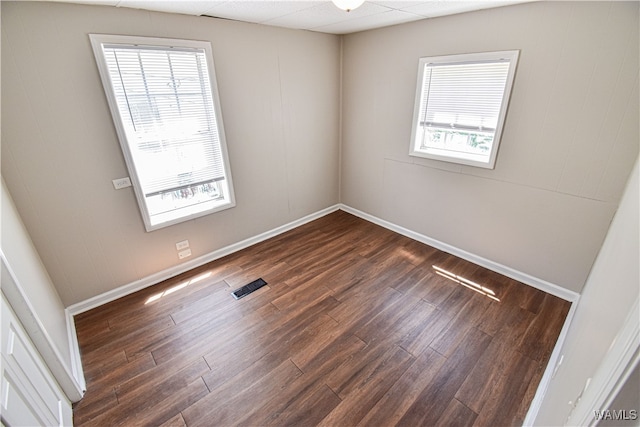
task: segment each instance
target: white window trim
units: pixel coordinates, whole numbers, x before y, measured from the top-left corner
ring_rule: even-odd
[[[211,45],[210,42],[202,41],[133,36],[98,34],[89,34],[90,39],[103,86],[120,144],[130,176],[135,194],[145,227],[148,232],[231,208],[236,205],[230,165],[219,98]],[[204,49],[206,58],[219,140],[226,180],[228,188],[227,202],[213,208],[156,224],[151,224],[150,215],[146,206],[145,196],[141,186],[137,169],[127,141],[127,136],[121,118],[102,47],[106,44],[119,44]]]
[[[427,57],[419,58],[417,81],[409,156],[413,156],[449,162],[490,169],[494,169],[513,84],[520,50],[511,50],[509,51],[502,51]],[[426,73],[424,72],[426,64],[440,64],[473,63],[497,59],[508,59],[510,64],[496,129],[489,157],[486,161],[472,154],[461,154],[453,156],[444,151],[435,149],[421,150],[417,148],[417,138],[422,129],[420,114],[424,81]]]

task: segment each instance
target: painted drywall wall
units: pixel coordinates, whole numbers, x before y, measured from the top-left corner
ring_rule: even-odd
[[[45,266],[65,305],[70,305],[180,264],[174,243],[189,239],[193,259],[338,203],[340,37],[224,20],[120,8],[52,3],[2,2],[2,174]],[[125,34],[211,41],[237,204],[234,208],[149,233],[145,232],[132,189],[114,190],[111,180],[128,175],[102,88],[89,40],[89,33]]]
[[[341,172],[341,202],[380,218],[573,291],[580,292],[601,245],[638,152],[639,139],[638,130],[638,57],[639,47],[638,2],[536,2],[414,22],[345,36],[343,63],[343,142]],[[520,49],[520,57],[496,167],[489,170],[408,156],[419,57],[512,49]]]
[[[609,419],[601,421],[597,423],[597,427],[633,427],[639,425],[637,420],[640,415],[640,365],[637,365],[626,381],[620,391],[611,404],[611,410],[625,410],[626,420],[613,420]]]
[[[17,211],[3,180],[0,191],[1,218],[2,220],[0,230],[1,238],[0,245],[3,256],[1,268],[2,272],[0,281],[3,294],[21,321],[22,325],[68,398],[72,401],[78,401],[83,395],[84,379],[82,374],[75,371],[66,320],[65,309],[59,296],[43,264]]]
[[[20,285],[48,333],[52,341],[63,358],[71,367],[71,359],[63,304],[31,240],[29,235],[16,210],[12,199],[3,181],[1,195],[1,232],[2,239],[0,243],[2,250]]]
[[[550,383],[535,423],[540,426],[563,425],[567,419],[572,408],[567,402],[576,402],[584,387],[588,378],[593,378],[608,352],[632,309],[640,294],[640,273],[638,263],[640,256],[640,193],[639,160],[636,164],[613,221],[589,276],[561,352],[564,356],[556,375]],[[599,410],[608,409],[638,409],[636,408],[590,408]],[[598,387],[592,383],[591,388]]]

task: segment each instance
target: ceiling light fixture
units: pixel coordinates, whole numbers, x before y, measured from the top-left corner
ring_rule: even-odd
[[[339,8],[348,12],[355,9],[360,6],[364,3],[364,0],[332,0],[333,3]]]

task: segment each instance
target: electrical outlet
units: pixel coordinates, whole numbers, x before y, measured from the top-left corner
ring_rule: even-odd
[[[176,243],[176,250],[180,251],[181,250],[188,248],[189,248],[189,242],[188,240],[184,240]]]
[[[189,248],[178,253],[179,259],[183,259],[187,257],[191,256],[191,251]]]
[[[125,178],[121,178],[112,180],[113,185],[116,190],[118,190],[124,188],[129,187],[132,185],[129,177],[123,177]]]

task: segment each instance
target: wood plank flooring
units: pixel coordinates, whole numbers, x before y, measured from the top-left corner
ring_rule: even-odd
[[[75,320],[88,389],[84,398],[73,407],[75,425],[256,426],[419,426],[423,425],[488,426],[519,425],[523,421],[569,309],[570,303],[340,211],[281,235],[141,291],[77,316]],[[237,301],[229,293],[261,276],[269,285]]]

